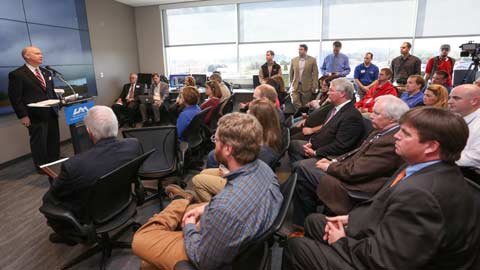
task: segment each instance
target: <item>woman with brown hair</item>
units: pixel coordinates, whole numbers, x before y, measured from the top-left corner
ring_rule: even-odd
[[[220,85],[215,81],[207,81],[205,85],[206,86],[205,91],[205,95],[207,96],[207,100],[200,105],[201,110],[203,110],[207,108],[207,107],[211,107],[211,108],[205,117],[204,121],[206,125],[209,125],[212,117],[213,113],[218,106],[219,105],[222,94],[220,87]]]
[[[183,88],[181,98],[181,102],[185,107],[179,116],[176,123],[178,138],[183,141],[184,139],[183,133],[190,123],[196,114],[200,113],[200,109],[198,105],[200,95],[198,91],[195,87],[187,86]]]
[[[196,84],[195,78],[192,76],[187,76],[186,78],[185,76],[184,82],[184,86],[188,86],[197,87]]]
[[[424,105],[442,108],[447,108],[448,104],[448,91],[444,86],[436,84],[433,84],[428,86],[424,93],[423,101]]]

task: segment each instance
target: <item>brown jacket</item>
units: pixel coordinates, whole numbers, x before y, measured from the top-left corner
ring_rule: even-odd
[[[323,176],[317,192],[320,200],[327,205],[330,210],[339,215],[348,213],[355,204],[348,196],[348,191],[359,191],[367,193],[371,195],[375,194],[404,162],[395,152],[395,143],[394,134],[398,131],[398,127],[391,130],[377,139],[375,137],[382,132],[376,130],[372,132],[360,147],[350,152],[338,157],[336,162],[331,163],[327,170],[327,174]]]

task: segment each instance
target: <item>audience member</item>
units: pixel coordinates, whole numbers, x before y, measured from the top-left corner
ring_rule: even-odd
[[[373,57],[373,53],[367,52],[364,57],[364,62],[356,67],[354,71],[354,76],[356,89],[358,94],[360,98],[363,98],[370,88],[376,84],[379,76],[379,70],[377,66],[371,63]]]
[[[333,155],[340,155],[354,149],[358,144],[360,140],[364,137],[365,129],[363,118],[359,111],[355,107],[351,100],[354,92],[352,83],[348,79],[342,78],[338,78],[332,81],[328,94],[331,103],[335,106],[331,109],[327,118],[321,128],[312,135],[309,142],[301,140],[292,140],[289,150],[290,159],[292,162],[313,157],[321,158]]]
[[[119,127],[122,127],[126,122],[129,126],[134,127],[135,123],[135,119],[138,112],[139,106],[138,95],[142,95],[144,93],[144,89],[142,85],[137,83],[137,79],[138,77],[136,73],[130,73],[129,78],[130,83],[124,85],[121,93],[112,108],[119,122]]]
[[[205,85],[206,86],[205,91],[205,95],[207,96],[207,100],[200,105],[200,109],[203,110],[209,107],[211,107],[211,108],[205,117],[204,121],[206,125],[209,125],[212,117],[215,112],[216,109],[220,102],[221,94],[220,86],[217,82],[213,81],[207,81]]]
[[[229,98],[231,96],[231,92],[229,88],[225,85],[221,76],[219,73],[213,73],[209,78],[209,80],[214,81],[215,81],[220,85],[221,93],[221,100],[219,101],[222,101]]]
[[[446,85],[450,87],[452,86],[452,78],[453,70],[455,63],[455,59],[448,56],[450,49],[450,44],[443,44],[440,48],[440,55],[429,59],[426,66],[424,79],[427,83],[431,79],[431,75],[438,71],[445,71],[447,74]],[[431,82],[435,84],[440,84],[437,82]]]
[[[449,99],[447,90],[444,86],[436,84],[431,84],[425,90],[423,98],[423,104],[427,106],[431,106],[438,107],[446,109],[448,106],[448,99]]]
[[[392,76],[392,82],[396,83],[400,85],[405,85],[409,76],[414,75],[421,75],[421,60],[417,57],[410,54],[411,45],[409,42],[405,42],[400,46],[400,51],[401,55],[393,59],[391,65],[391,69],[393,73]]]
[[[398,120],[410,108],[400,99],[391,95],[377,97],[371,118],[374,129],[360,147],[336,158],[331,160],[324,158],[320,160],[314,159],[303,160],[294,164],[294,169],[298,177],[294,200],[293,223],[298,226],[303,227],[305,218],[310,214],[316,212],[317,204],[323,204],[336,214],[346,214],[351,210],[355,203],[347,194],[352,191],[361,192],[373,196],[403,163],[402,159],[395,153],[395,142],[394,135],[399,129]]]
[[[280,123],[278,119],[275,115],[276,108],[270,101],[259,99],[252,102],[248,113],[256,117],[263,129],[263,135],[262,144],[258,158],[271,167],[273,166],[278,157],[282,147],[282,143]],[[222,166],[220,166],[214,158],[209,155],[210,160],[209,161],[211,168],[203,170],[201,173],[193,177],[192,180],[196,197],[199,201],[204,202],[209,201],[211,198],[222,190],[226,182],[226,180],[222,177],[229,172]]]
[[[355,105],[362,113],[372,113],[376,98],[380,96],[386,95],[390,95],[397,96],[397,91],[394,87],[390,82],[391,74],[392,76],[392,71],[388,68],[382,68],[379,74],[377,84],[371,87],[360,101],[356,102]]]
[[[285,83],[281,75],[276,75],[271,78],[267,80],[267,84],[268,84],[272,85],[268,82],[275,81],[276,83],[276,87],[274,87],[277,92],[278,101],[281,107],[285,102],[286,97],[287,99],[288,94],[285,87]]]
[[[423,78],[419,75],[412,75],[408,77],[408,78],[406,86],[406,91],[401,95],[401,99],[406,102],[409,107],[412,108],[418,106],[422,106],[423,104],[423,98],[424,94],[421,90],[425,87],[425,82]]]
[[[169,93],[169,87],[168,83],[166,83],[160,80],[160,75],[157,73],[152,73],[152,82],[151,87],[147,93],[152,96],[153,102],[151,105],[154,117],[154,122],[158,124],[160,121],[160,109]],[[142,117],[143,124],[148,121],[148,116],[147,112],[149,104],[140,103],[140,110]]]
[[[457,165],[463,167],[473,168],[477,170],[480,169],[480,87],[470,84],[456,86],[452,91],[448,103],[449,110],[462,116],[469,128],[469,134],[467,143],[461,154],[460,158],[457,162]]]
[[[447,84],[448,78],[448,73],[442,70],[439,70],[434,73],[434,74],[431,81],[431,84],[436,84],[444,86],[447,90],[449,94],[452,88],[452,87]]]
[[[313,93],[315,92],[318,87],[317,83],[318,75],[318,68],[316,59],[314,57],[307,55],[308,50],[308,46],[305,44],[299,44],[299,56],[292,59],[291,62],[289,77],[290,76],[291,87],[290,91],[293,105],[298,109],[299,108],[306,105],[312,98]]]
[[[260,99],[264,99],[268,100],[274,104],[277,108],[277,113],[279,117],[280,123],[284,123],[285,118],[283,113],[280,109],[278,103],[278,97],[275,88],[270,85],[266,84],[262,84],[258,86],[254,89],[253,96],[253,100]],[[248,111],[249,107],[249,103],[241,103],[240,106],[240,111],[244,112]]]
[[[75,217],[83,224],[89,224],[91,221],[86,207],[90,188],[94,186],[96,182],[99,178],[127,162],[142,154],[142,149],[140,144],[137,139],[131,138],[117,140],[118,123],[114,113],[111,109],[105,106],[94,106],[88,112],[84,120],[88,135],[94,145],[91,149],[74,156],[62,163],[61,171],[58,177],[52,181],[52,185],[43,198],[43,203],[55,205],[72,212]],[[50,241],[56,243],[65,243],[71,245],[75,244],[81,240],[73,227],[70,223],[58,220],[48,219],[47,224],[56,232],[50,235]]]
[[[218,160],[227,167],[230,172],[225,176],[227,182],[223,190],[212,199],[208,204],[190,206],[192,196],[173,186],[169,186],[165,189],[173,200],[163,211],[155,215],[135,233],[132,244],[133,253],[143,259],[142,267],[146,268],[173,269],[178,261],[189,260],[199,269],[229,269],[232,262],[239,253],[241,247],[257,239],[271,227],[279,211],[283,199],[276,176],[268,166],[257,158],[261,147],[262,129],[259,122],[252,115],[237,113],[232,113],[221,117],[215,136],[215,154]],[[180,226],[183,231],[176,231]]]
[[[454,163],[458,158],[467,141],[468,133],[467,125],[460,117],[442,109],[431,107],[421,107],[409,111],[400,120],[400,131],[395,134],[395,152],[408,164],[400,168],[381,190],[371,199],[358,205],[347,215],[332,217],[326,217],[320,214],[312,214],[305,220],[305,237],[290,238],[284,252],[283,269],[461,269],[473,269],[480,245],[480,210],[474,200],[471,189]]]
[[[184,86],[186,86],[197,87],[195,78],[192,76],[187,76],[186,78],[185,76],[184,82]]]
[[[322,65],[321,70],[322,75],[331,76],[332,78],[339,77],[346,77],[351,71],[348,57],[340,52],[342,45],[340,41],[334,41],[333,44],[333,53],[326,56]]]
[[[200,111],[200,107],[196,104],[198,104],[200,95],[198,91],[195,87],[187,86],[183,88],[181,96],[181,102],[185,107],[179,115],[176,123],[177,133],[180,140],[186,140],[183,133],[190,123],[197,113],[198,114]]]
[[[276,63],[273,59],[274,59],[275,54],[272,50],[268,50],[266,53],[266,63],[265,63],[260,67],[259,74],[259,80],[261,84],[267,83],[267,80],[272,77],[276,75],[280,75],[282,74],[282,70],[280,65]]]

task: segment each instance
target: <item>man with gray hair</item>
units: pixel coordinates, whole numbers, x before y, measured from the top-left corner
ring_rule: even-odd
[[[103,106],[94,106],[88,111],[85,121],[88,134],[94,145],[91,149],[72,157],[63,163],[61,167],[61,171],[59,175],[51,175],[54,179],[52,185],[47,193],[43,196],[43,203],[56,205],[72,212],[77,219],[84,224],[89,222],[85,207],[86,203],[85,201],[86,195],[100,177],[142,154],[142,149],[140,144],[137,139],[132,138],[117,140],[118,127],[118,123],[114,113],[109,107]],[[50,219],[46,222],[56,232],[50,235],[50,241],[54,243],[64,243],[70,245],[76,244],[78,240],[69,224]]]
[[[292,140],[289,150],[290,159],[292,162],[312,157],[323,158],[329,156],[337,156],[345,153],[355,148],[366,134],[364,123],[361,113],[355,107],[352,100],[354,89],[352,84],[348,79],[342,78],[337,78],[331,82],[330,88],[328,92],[328,96],[331,102],[334,106],[330,111],[325,121],[320,129],[312,135],[309,142],[302,140]]]
[[[394,135],[399,129],[399,118],[410,109],[402,100],[392,95],[385,95],[377,98],[371,116],[374,129],[360,147],[336,158],[331,160],[324,158],[320,160],[314,159],[309,159],[297,162],[294,169],[298,177],[294,200],[294,224],[302,227],[306,216],[314,212],[318,203],[322,203],[337,215],[347,214],[354,207],[354,202],[348,195],[350,191],[362,192],[370,196],[374,195],[404,162],[395,152],[395,142]]]

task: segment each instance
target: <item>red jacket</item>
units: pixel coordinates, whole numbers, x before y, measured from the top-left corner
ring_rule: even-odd
[[[387,95],[392,94],[390,95],[398,96],[397,90],[394,87],[388,80],[383,86],[379,87],[378,88],[378,84],[370,88],[369,90],[364,97],[364,98],[359,101],[355,103],[355,107],[360,108],[364,108],[368,110],[368,112],[372,112],[375,101],[376,98],[383,95]]]

